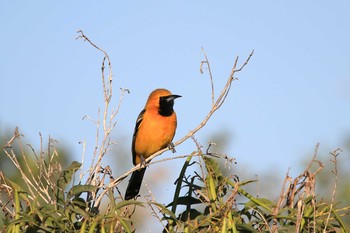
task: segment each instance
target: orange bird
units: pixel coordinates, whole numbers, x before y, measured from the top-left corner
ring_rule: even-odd
[[[149,96],[145,106],[137,118],[132,141],[132,152],[133,164],[136,165],[144,162],[145,159],[160,150],[170,146],[176,131],[177,123],[177,119],[175,111],[173,109],[175,99],[182,96],[172,94],[171,92],[165,89],[156,89]],[[138,195],[146,168],[145,167],[133,172],[126,190],[125,196],[125,200],[131,199]]]

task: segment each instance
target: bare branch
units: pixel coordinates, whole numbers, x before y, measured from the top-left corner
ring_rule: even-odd
[[[334,188],[333,189],[331,202],[328,215],[326,220],[325,225],[323,232],[327,232],[327,228],[333,209],[335,203],[335,199],[338,182],[338,165],[337,158],[340,153],[342,151],[339,147],[329,154],[331,154],[333,158],[331,161],[332,162],[334,166],[334,170],[332,172],[335,176]]]
[[[209,78],[210,76],[211,88],[212,93],[211,95],[212,101],[212,105],[214,105],[214,101],[215,97],[214,88],[213,78],[211,70],[209,61],[203,47],[201,49],[204,56],[205,60],[201,62],[200,68],[200,72],[203,73],[203,64],[206,64],[208,68]]]

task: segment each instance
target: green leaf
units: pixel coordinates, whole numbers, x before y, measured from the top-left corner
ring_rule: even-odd
[[[246,207],[250,208],[249,207],[253,208],[261,206],[261,207],[268,206],[273,206],[274,204],[273,202],[268,199],[264,198],[254,198],[254,201],[250,201],[245,204],[245,208]]]
[[[77,214],[83,216],[84,219],[89,219],[92,215],[93,217],[93,213],[85,210],[86,206],[84,206],[82,202],[78,201],[80,202],[72,202],[75,204],[66,208],[68,209],[66,210],[70,211],[66,214],[74,215],[72,214]],[[72,218],[72,217],[73,216],[69,217]]]
[[[203,203],[200,200],[191,196],[182,196],[184,197],[179,197],[177,200],[177,205],[186,205],[199,204]],[[166,207],[169,207],[173,205],[173,202],[169,203]]]
[[[186,160],[183,166],[179,176],[177,180],[177,183],[173,199],[172,206],[172,212],[174,213],[176,212],[177,204],[179,198],[180,192],[182,186],[182,182],[185,175],[185,173],[187,169],[190,165],[190,162],[192,158],[192,156],[189,156]],[[170,205],[171,204],[167,205],[170,206]]]
[[[272,207],[275,205],[270,201],[266,199],[265,200],[267,201],[262,201],[261,202],[262,198],[256,198],[254,197],[250,194],[244,190],[242,188],[238,187],[238,192],[243,195],[250,200],[255,204],[258,206],[259,206],[270,212],[272,212]],[[272,206],[271,204],[272,203]]]
[[[159,207],[160,207],[160,211],[164,214],[169,216],[170,218],[175,219],[176,219],[176,215],[173,212],[166,208],[167,207],[159,203],[154,202],[150,202],[150,203]]]
[[[251,183],[257,182],[259,180],[249,180],[247,181],[239,182],[239,186],[243,186]]]
[[[202,213],[195,209],[190,209],[188,212],[187,210],[180,214],[179,215],[179,219],[181,219],[181,221],[187,221],[190,216],[191,221],[192,220],[198,218],[201,216],[203,216]]]
[[[97,187],[93,185],[76,185],[74,186],[70,189],[68,193],[68,197],[67,198],[69,199],[73,197],[74,196],[80,196],[81,193],[86,192],[91,192],[95,191],[98,187]]]
[[[126,201],[122,201],[118,203],[115,207],[115,210],[119,209],[126,206],[135,204],[136,205],[143,207],[144,205],[144,203],[140,201],[132,200],[128,200]]]
[[[220,167],[219,163],[214,159],[206,156],[204,158],[203,156],[206,166],[206,167],[209,173],[213,173],[216,179],[220,181],[223,177]]]
[[[70,166],[63,171],[62,171],[58,180],[57,183],[58,188],[57,193],[57,203],[62,204],[64,204],[64,191],[69,183],[71,182],[72,178],[76,171],[80,168],[82,164],[76,161],[73,161]]]
[[[248,233],[249,232],[254,232],[252,233],[258,232],[253,226],[246,224],[237,224],[237,230],[240,232],[244,232]]]

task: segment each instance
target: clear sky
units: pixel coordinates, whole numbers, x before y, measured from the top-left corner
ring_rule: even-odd
[[[177,100],[175,106],[178,116],[178,128],[175,140],[181,138],[200,122],[210,108],[210,83],[207,75],[200,75],[199,68],[202,59],[201,46],[205,49],[210,61],[217,94],[226,81],[236,56],[243,62],[254,48],[255,53],[247,67],[239,74],[224,105],[195,137],[204,145],[212,136],[223,132],[229,135],[225,152],[238,160],[237,168],[248,165],[252,176],[272,169],[282,177],[290,166],[293,172],[300,169],[298,161],[312,155],[315,144],[319,141],[321,153],[326,153],[338,147],[344,147],[344,138],[350,134],[350,1],[123,1],[2,1],[0,8],[0,130],[13,130],[17,125],[24,135],[26,142],[38,146],[40,131],[46,139],[50,135],[71,150],[73,160],[80,160],[82,149],[78,142],[85,139],[88,145],[87,155],[91,153],[95,137],[94,125],[90,122],[81,120],[84,114],[96,118],[98,107],[103,108],[100,74],[102,54],[81,40],[76,40],[78,30],[83,30],[86,35],[110,55],[113,67],[115,96],[112,104],[116,107],[119,97],[119,87],[128,88],[132,93],[124,97],[117,124],[112,136],[119,146],[129,150],[136,117],[142,108],[149,93],[157,87],[164,87],[184,97]],[[177,154],[187,154],[196,149],[191,141],[177,147]],[[174,180],[180,169],[179,167],[169,179]],[[110,156],[117,157],[118,147]],[[343,154],[348,157],[350,152],[345,150]],[[183,161],[178,160],[174,163],[181,165]],[[131,163],[131,155],[126,160]],[[120,172],[114,171],[115,177]]]

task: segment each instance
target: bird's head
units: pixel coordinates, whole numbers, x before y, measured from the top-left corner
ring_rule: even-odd
[[[160,115],[165,116],[170,116],[173,112],[174,100],[177,98],[181,97],[180,95],[176,95],[171,93],[169,90],[165,89],[155,89],[150,95],[147,102],[146,106],[146,108],[148,104],[148,107],[157,108]]]

